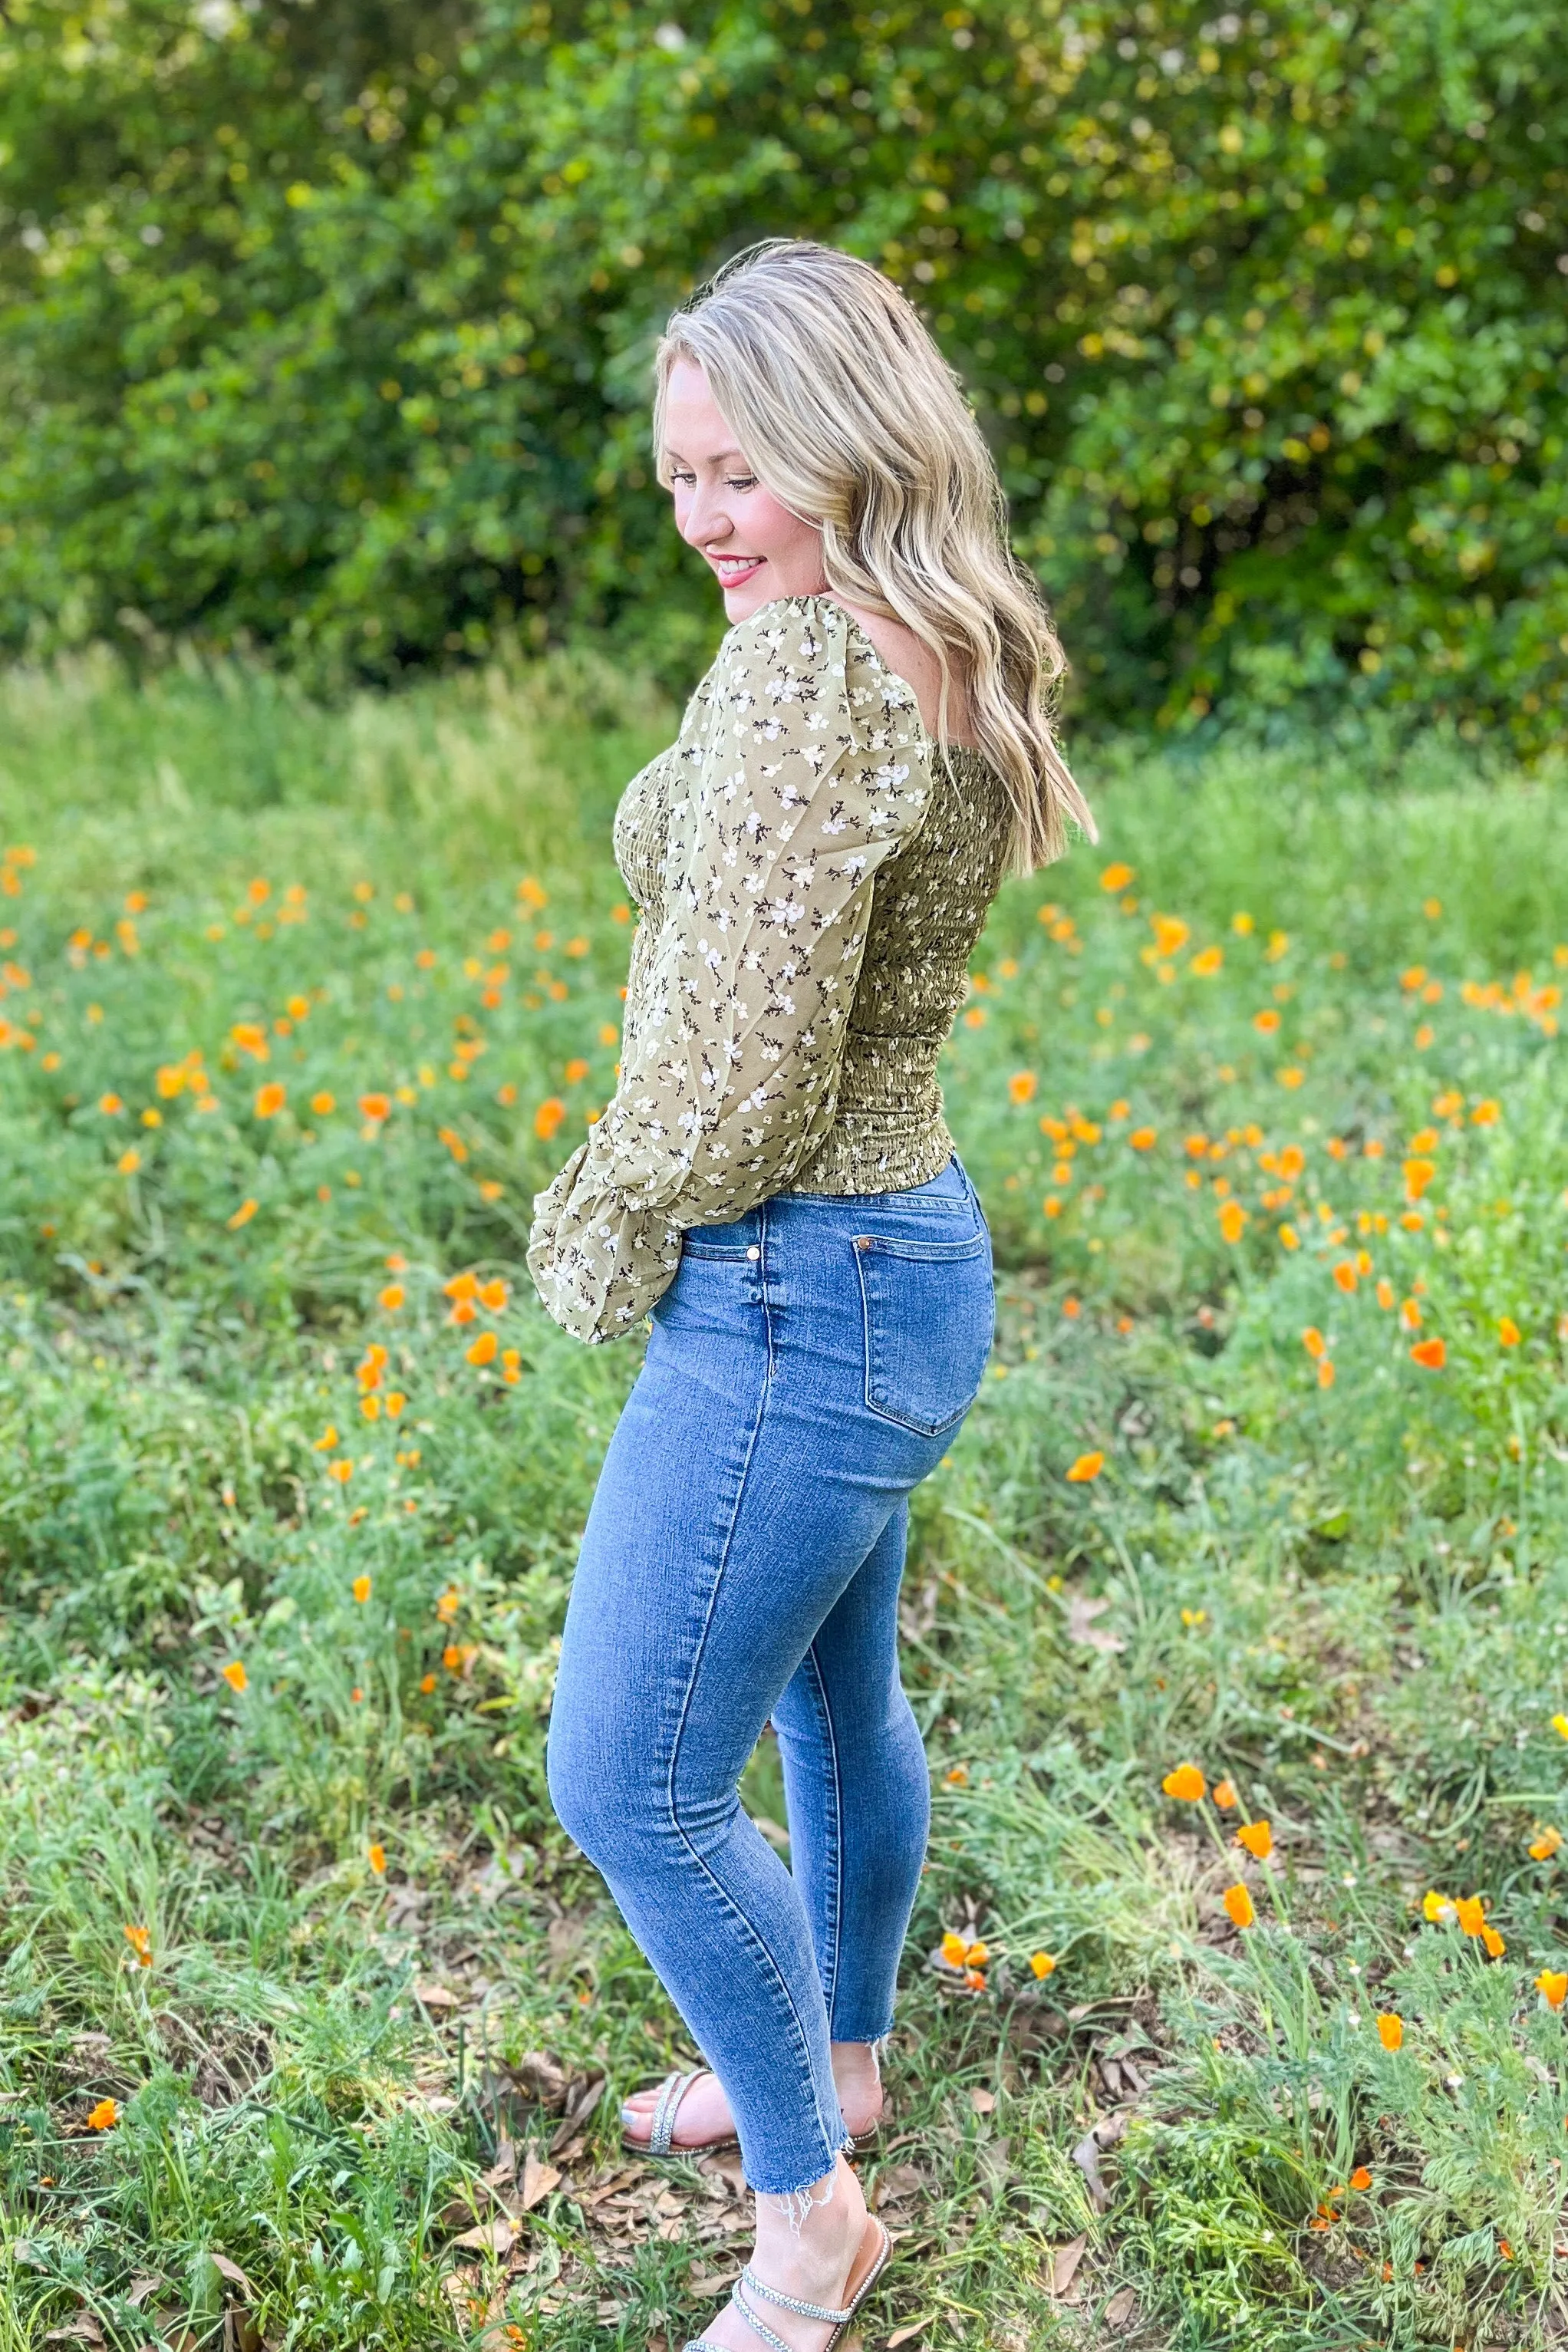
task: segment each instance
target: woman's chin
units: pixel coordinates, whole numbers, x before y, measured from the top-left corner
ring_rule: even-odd
[[[732,625],[745,621],[774,598],[776,592],[768,585],[768,567],[764,565],[758,572],[752,574],[735,586],[723,590],[723,602],[727,618]]]

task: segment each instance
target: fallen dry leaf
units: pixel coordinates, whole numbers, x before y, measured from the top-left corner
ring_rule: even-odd
[[[914,2322],[907,2324],[893,2332],[886,2340],[890,2352],[896,2352],[896,2347],[900,2347],[921,2334],[930,2322],[923,2317]]]
[[[1087,2184],[1091,2203],[1096,2212],[1103,2212],[1109,2204],[1110,2196],[1100,2169],[1100,2146],[1091,2129],[1072,2150],[1072,2161],[1082,2172]]]
[[[96,2346],[101,2346],[104,2340],[99,2323],[89,2312],[82,2311],[62,2326],[47,2332],[43,2340],[47,2343],[81,2341]]]
[[[558,2184],[563,2176],[559,2168],[543,2162],[530,2148],[525,2157],[521,2190],[521,2206],[524,2212],[531,2210]]]
[[[547,2052],[531,2051],[525,2053],[508,2070],[515,2083],[535,2099],[549,2107],[556,2107],[564,2103],[568,2080],[564,2069]]]
[[[1128,2119],[1127,2111],[1120,2110],[1100,2119],[1072,2150],[1072,2160],[1083,2173],[1095,2211],[1104,2211],[1110,2201],[1110,2193],[1101,2176],[1099,2160],[1100,2152],[1117,2144],[1125,2135]]]
[[[1086,2250],[1088,2235],[1080,2233],[1077,2238],[1055,2251],[1052,2260],[1049,2291],[1054,2298],[1060,2299],[1066,2296]]]
[[[973,2110],[978,2115],[987,2115],[993,2113],[996,2105],[995,2095],[990,2089],[981,2086],[976,2086],[971,2089],[970,2098]]]
[[[415,1996],[427,2010],[450,2011],[461,2006],[460,1997],[445,1986],[436,1983],[423,1985],[416,1984],[414,1988]]]
[[[464,2232],[451,2242],[454,2248],[500,2256],[509,2252],[520,2234],[519,2224],[503,2215]]]
[[[218,2252],[209,2250],[209,2258],[221,2275],[231,2284],[240,2288],[248,2298],[255,2300],[257,2292],[245,2272],[237,2263]]]
[[[1107,2324],[1118,2327],[1125,2326],[1137,2313],[1137,2299],[1135,2291],[1129,2287],[1119,2290],[1107,2305],[1103,2315]]]
[[[697,2273],[693,2272],[686,2281],[687,2291],[694,2296],[704,2298],[715,2297],[728,2290],[734,2283],[736,2273]]]
[[[1075,1593],[1069,1598],[1068,1618],[1068,1637],[1073,1643],[1091,1647],[1103,1654],[1120,1654],[1125,1650],[1127,1644],[1113,1633],[1095,1628],[1093,1621],[1109,1608],[1110,1601],[1102,1597],[1092,1598]]]
[[[124,2299],[134,2307],[139,2307],[148,2295],[163,2284],[162,2276],[153,2273],[134,2276],[126,2291]]]
[[[700,2160],[698,2169],[705,2178],[724,2179],[736,2198],[744,2198],[748,2192],[742,2158],[738,2151],[726,2150],[710,2155]]]
[[[926,2176],[915,2166],[907,2163],[879,2169],[874,2188],[872,2201],[878,2211],[920,2194],[929,2186]]]

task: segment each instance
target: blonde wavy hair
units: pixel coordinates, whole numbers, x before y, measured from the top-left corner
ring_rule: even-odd
[[[664,404],[670,371],[679,358],[696,362],[761,482],[796,516],[821,529],[826,584],[843,601],[902,623],[936,656],[941,676],[937,737],[945,749],[951,689],[959,682],[976,745],[1005,784],[1014,810],[1013,863],[1025,872],[1062,854],[1070,820],[1096,839],[1093,818],[1057,743],[1051,718],[1066,660],[1037,583],[1009,550],[1005,500],[990,454],[956,378],[907,298],[868,263],[810,241],[771,238],[738,255],[672,316],[657,351],[654,441],[662,466]]]

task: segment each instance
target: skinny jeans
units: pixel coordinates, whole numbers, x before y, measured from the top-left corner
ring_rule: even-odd
[[[549,1787],[561,1822],[595,1864],[728,2096],[752,2189],[784,2195],[822,2180],[847,2141],[830,2062],[830,2042],[877,2042],[890,2030],[898,1965],[927,1846],[930,1783],[921,1737],[898,1673],[898,1612],[910,1491],[941,1459],[978,1391],[991,1343],[994,1308],[989,1234],[970,1181],[955,1157],[934,1181],[907,1192],[846,1197],[783,1192],[734,1222],[689,1231],[675,1281],[656,1307],[645,1361],[611,1441],[589,1516],[568,1612],[548,1742]],[[738,1780],[771,1717],[783,1759],[792,1864],[787,1867],[740,1804]]]

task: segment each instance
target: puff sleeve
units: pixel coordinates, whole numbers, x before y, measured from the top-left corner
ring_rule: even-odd
[[[913,695],[835,604],[816,597],[773,604],[731,630],[690,707],[673,756],[661,919],[639,931],[632,962],[617,1092],[587,1139],[536,1202],[528,1263],[544,1306],[563,1328],[591,1344],[632,1329],[674,1278],[684,1228],[733,1219],[792,1181],[830,1129],[877,870],[917,830],[931,793],[929,756]]]

